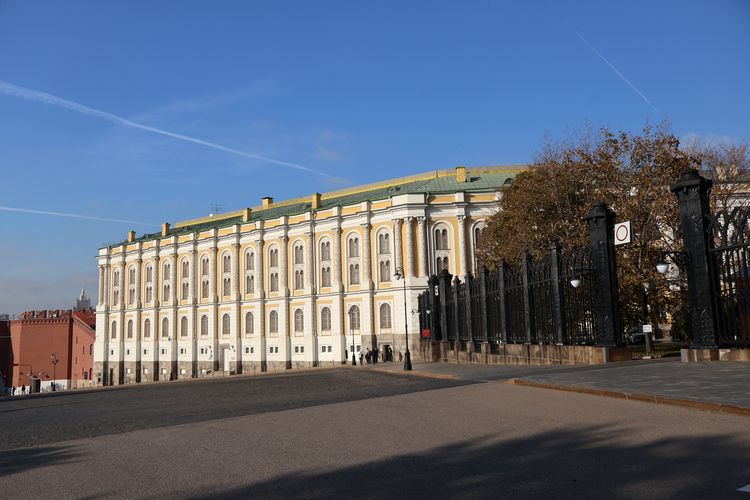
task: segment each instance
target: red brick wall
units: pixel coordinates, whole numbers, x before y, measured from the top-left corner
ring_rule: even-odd
[[[4,384],[0,382],[0,385],[9,386],[12,378],[11,371],[12,355],[11,342],[9,337],[10,335],[10,321],[0,320],[0,377],[4,377]]]
[[[68,374],[70,369],[69,352],[72,323],[71,318],[55,318],[51,319],[17,320],[11,322],[11,334],[14,346],[14,363],[19,364],[14,371],[14,384],[17,388],[23,385],[29,386],[29,372],[40,378],[43,382],[51,382],[54,377],[59,380],[69,378]],[[53,352],[58,360],[57,366],[53,366],[51,356]]]

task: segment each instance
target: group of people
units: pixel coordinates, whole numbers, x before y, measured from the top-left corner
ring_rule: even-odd
[[[27,390],[25,385],[23,385],[19,388],[17,388],[12,386],[4,388],[5,395],[10,396],[10,397],[15,396],[18,392],[18,394],[23,395],[27,394]],[[3,394],[1,393],[0,393],[1,396]]]
[[[379,361],[388,362],[394,362],[394,353],[392,348],[387,344],[382,351],[375,349],[367,349],[366,352],[362,349],[359,353],[359,360],[360,364],[374,364]],[[401,358],[401,353],[399,353],[399,358]]]

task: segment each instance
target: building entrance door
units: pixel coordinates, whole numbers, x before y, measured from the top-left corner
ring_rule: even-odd
[[[227,348],[222,348],[222,356],[223,370],[226,371],[230,371],[230,362],[229,349]]]

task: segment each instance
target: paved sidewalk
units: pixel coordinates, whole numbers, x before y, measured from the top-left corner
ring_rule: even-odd
[[[571,390],[580,389],[584,392],[592,392],[621,397],[649,395],[665,399],[657,402],[667,402],[675,404],[682,400],[738,407],[750,410],[750,363],[740,362],[683,363],[674,358],[655,360],[647,360],[599,365],[527,366],[505,365],[462,365],[447,363],[426,363],[415,364],[413,373],[417,375],[447,377],[463,380],[484,381],[503,381],[516,380],[525,385]],[[379,363],[375,369],[399,372],[403,367],[399,363]]]

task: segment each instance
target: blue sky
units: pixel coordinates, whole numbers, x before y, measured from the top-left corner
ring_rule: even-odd
[[[530,162],[545,133],[557,138],[585,123],[633,130],[668,117],[677,135],[736,141],[750,140],[750,3],[742,0],[703,1],[435,2],[184,2],[30,2],[0,0],[0,113],[1,206],[145,222],[153,226],[0,210],[0,312],[16,313],[25,309],[70,307],[82,284],[96,294],[96,250],[105,242],[122,240],[131,227],[141,234],[163,222],[207,215],[213,202],[229,210],[255,205],[266,195],[281,199],[440,168]],[[311,169],[314,173],[194,143],[43,102],[36,90],[142,125]],[[6,83],[29,89],[25,97],[13,92]]]

